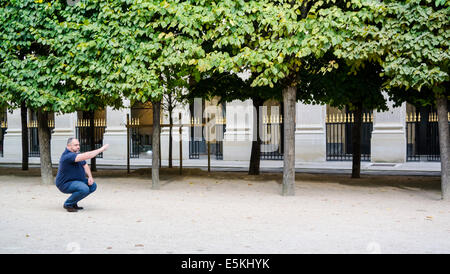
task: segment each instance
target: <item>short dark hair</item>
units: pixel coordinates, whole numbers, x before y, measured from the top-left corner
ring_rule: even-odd
[[[73,140],[73,139],[77,139],[73,137],[69,137],[71,138],[68,138],[67,143],[68,146]]]

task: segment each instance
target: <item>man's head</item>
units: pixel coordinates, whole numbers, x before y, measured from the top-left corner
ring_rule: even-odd
[[[75,138],[72,137],[68,139],[67,144],[67,149],[72,152],[78,153],[80,150],[80,145],[79,141]]]

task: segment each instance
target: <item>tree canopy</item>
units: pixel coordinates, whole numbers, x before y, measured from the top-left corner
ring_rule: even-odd
[[[93,110],[102,106],[120,107],[124,98],[134,101],[159,103],[164,93],[170,92],[172,87],[188,87],[193,94],[199,91],[204,96],[221,93],[224,100],[255,98],[278,98],[284,101],[286,138],[290,143],[285,146],[292,161],[294,126],[295,100],[315,101],[340,106],[356,96],[350,90],[361,90],[360,99],[369,108],[383,108],[383,99],[376,87],[381,83],[392,99],[400,103],[406,100],[418,100],[422,103],[430,103],[430,91],[437,98],[448,98],[450,25],[450,2],[443,0],[405,0],[401,1],[353,0],[300,0],[212,0],[122,0],[100,1],[0,0],[0,104],[15,108],[24,101],[29,108],[47,112],[72,112],[78,110]],[[248,80],[239,79],[236,74],[249,71],[251,75]],[[360,89],[363,84],[369,85],[371,89]],[[358,75],[366,80],[358,83]]]

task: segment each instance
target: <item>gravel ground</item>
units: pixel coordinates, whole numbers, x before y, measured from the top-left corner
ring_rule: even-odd
[[[295,196],[287,197],[280,196],[282,174],[265,174],[253,177],[239,172],[215,172],[210,174],[200,170],[187,170],[182,178],[166,168],[161,171],[161,186],[159,190],[151,190],[151,180],[146,169],[134,170],[131,175],[126,175],[125,171],[101,170],[93,174],[98,186],[96,191],[78,204],[86,209],[71,214],[61,207],[68,195],[62,193],[53,185],[41,185],[38,168],[25,172],[15,168],[0,168],[0,253],[232,253],[450,253],[450,202],[440,200],[440,177],[398,176],[378,176],[366,175],[359,179],[349,179],[347,175],[313,174],[297,174]]]

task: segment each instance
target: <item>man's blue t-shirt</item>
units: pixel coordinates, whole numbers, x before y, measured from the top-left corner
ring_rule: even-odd
[[[71,151],[66,148],[61,157],[59,162],[59,166],[58,171],[55,182],[56,186],[63,192],[68,186],[68,182],[75,181],[82,181],[87,182],[85,171],[83,167],[86,163],[86,161],[75,162],[75,160],[77,153]]]

